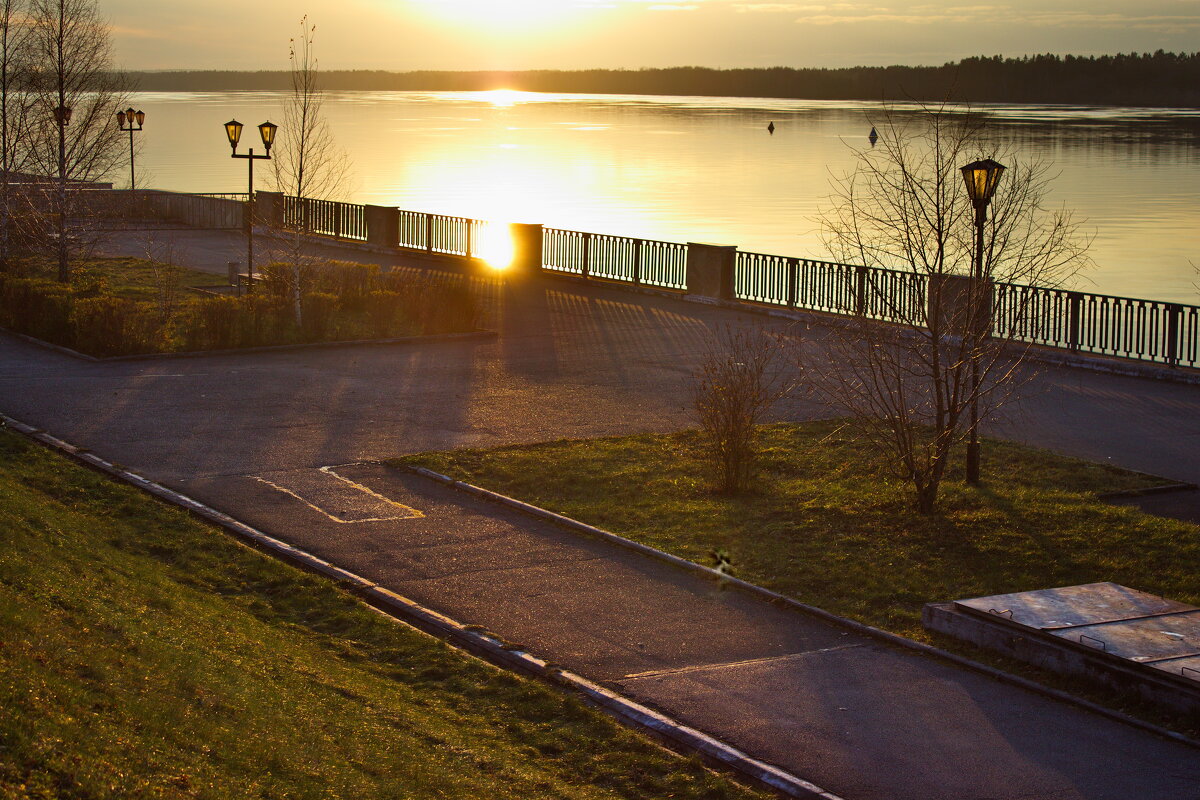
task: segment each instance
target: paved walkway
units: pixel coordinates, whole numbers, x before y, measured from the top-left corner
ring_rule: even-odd
[[[689,426],[687,382],[711,326],[749,316],[608,289],[535,282],[495,291],[495,340],[216,356],[197,359],[99,364],[80,362],[11,338],[0,336],[0,409],[135,469],[467,623],[477,624],[588,677],[603,681],[847,798],[1153,798],[1200,799],[1200,751],[924,657],[897,650],[716,586],[619,548],[580,538],[365,460],[405,452]],[[1021,416],[1002,429],[1015,438],[1184,480],[1200,480],[1200,388],[1063,370],[1047,370],[1030,389]],[[185,232],[188,253],[240,246],[232,234]],[[794,402],[779,412],[788,419],[820,416],[821,409]]]

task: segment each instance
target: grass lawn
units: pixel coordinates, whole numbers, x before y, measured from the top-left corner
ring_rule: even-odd
[[[980,651],[925,631],[919,623],[923,603],[1099,581],[1111,581],[1200,606],[1200,527],[1100,502],[1096,494],[1162,484],[1158,479],[1010,443],[987,441],[983,449],[983,485],[976,490],[963,484],[961,469],[952,472],[944,485],[938,513],[926,517],[913,511],[908,486],[881,467],[851,430],[833,422],[769,425],[761,430],[763,453],[760,479],[752,492],[734,497],[715,494],[696,432],[557,442],[486,450],[463,450],[404,457],[398,462],[418,464],[578,519],[697,562],[714,565],[713,551],[724,550],[732,561],[734,575],[832,612],[981,659],[992,659]],[[1026,670],[1010,662],[1004,668]]]
[[[0,798],[629,798],[745,798],[762,797],[707,771],[693,760],[678,758],[550,687],[497,670],[374,612],[326,581],[259,555],[179,511],[62,459],[12,434],[0,431]]]
[[[114,296],[135,300],[153,301],[160,296],[165,282],[169,281],[175,287],[223,287],[228,285],[228,276],[179,266],[158,264],[145,259],[129,257],[96,257],[74,267],[74,280],[84,288],[89,285],[103,287]],[[40,277],[54,279],[57,274],[57,265],[44,262],[34,272]]]

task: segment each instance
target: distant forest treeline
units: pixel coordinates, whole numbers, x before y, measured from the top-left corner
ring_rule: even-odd
[[[423,71],[412,72],[362,71],[323,71],[323,85],[331,90],[476,91],[504,88],[539,92],[766,97],[816,99],[899,100],[1088,104],[1096,105],[1200,107],[1200,52],[1178,54],[1162,52],[1105,56],[1037,55],[1018,58],[974,57],[938,66],[855,67],[834,69],[797,69],[791,68],[717,69],[697,67],[627,70],[480,72]],[[290,85],[286,71],[169,71],[132,73],[142,91],[286,90]]]

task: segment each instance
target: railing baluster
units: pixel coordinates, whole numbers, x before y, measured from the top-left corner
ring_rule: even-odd
[[[1179,304],[1172,303],[1166,306],[1168,317],[1165,353],[1166,363],[1173,368],[1178,366],[1179,357],[1178,344],[1180,328],[1180,319],[1183,309]]]

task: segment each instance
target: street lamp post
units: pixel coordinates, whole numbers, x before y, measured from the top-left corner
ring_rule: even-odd
[[[120,132],[128,131],[130,144],[130,188],[131,194],[135,189],[135,172],[134,133],[142,131],[145,117],[145,113],[140,110],[136,111],[131,107],[124,111],[118,110],[116,114]],[[135,121],[137,128],[134,127]]]
[[[231,120],[224,125],[228,140],[232,149],[231,158],[248,159],[248,193],[246,211],[246,221],[248,241],[247,260],[247,292],[253,292],[254,270],[254,241],[253,237],[254,217],[254,176],[253,165],[255,160],[270,159],[270,150],[274,142],[277,126],[268,121],[257,126],[266,152],[260,155],[255,154],[253,148],[249,149],[247,154],[237,154],[237,148],[243,127],[237,120]]]
[[[990,316],[990,307],[986,318],[981,307],[987,295],[984,291],[984,272],[983,268],[984,232],[987,209],[1005,167],[992,159],[984,159],[961,167],[968,194],[975,209],[976,238],[972,282],[969,334],[971,343],[970,406],[970,425],[966,465],[966,482],[971,485],[978,485],[980,478],[980,451],[978,434],[979,348],[985,335],[984,320]]]
[[[70,122],[73,109],[61,103],[53,111],[58,133],[58,195],[57,199],[58,267],[58,280],[63,283],[69,282],[68,248],[66,235],[67,175],[66,142],[66,127]]]

